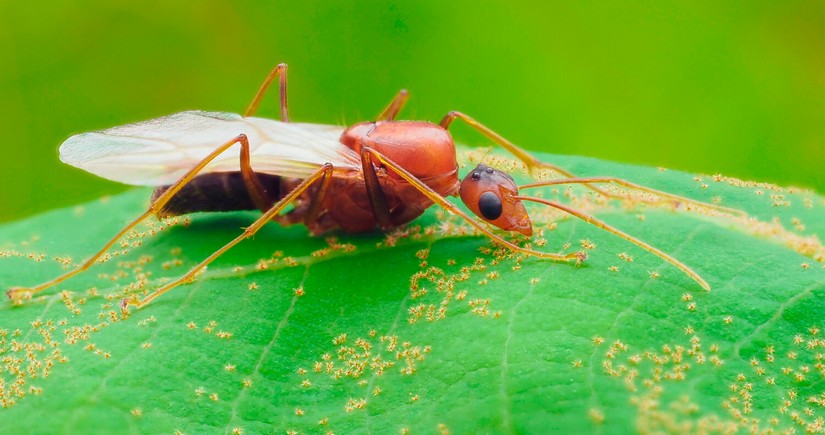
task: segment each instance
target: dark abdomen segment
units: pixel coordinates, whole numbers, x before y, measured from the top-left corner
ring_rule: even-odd
[[[157,215],[162,216],[174,216],[197,212],[233,211],[240,210],[253,210],[257,209],[251,198],[243,180],[240,172],[223,172],[219,173],[211,173],[197,176],[184,186],[164,207]],[[277,200],[280,193],[280,177],[266,174],[256,174],[270,196],[270,202]],[[170,186],[163,186],[155,189],[152,196],[152,202],[167,190]]]

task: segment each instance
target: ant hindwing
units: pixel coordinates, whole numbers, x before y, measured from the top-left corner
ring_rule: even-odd
[[[290,122],[287,107],[287,65],[280,64],[269,74],[243,116],[220,112],[187,111],[135,124],[72,136],[59,147],[62,161],[108,179],[129,184],[156,186],[149,208],[125,227],[79,267],[37,286],[11,288],[7,295],[17,303],[88,269],[131,229],[151,215],[161,217],[203,211],[258,209],[263,214],[240,234],[183,275],[141,298],[125,298],[121,305],[125,316],[130,304],[140,309],[168,290],[189,281],[217,257],[273,220],[283,224],[303,223],[314,235],[336,230],[354,233],[397,228],[412,221],[434,204],[460,217],[494,242],[516,252],[550,260],[582,262],[587,256],[581,251],[567,254],[542,252],[516,245],[491,231],[487,224],[531,237],[533,227],[523,202],[530,201],[561,210],[637,245],[672,264],[709,291],[710,285],[689,267],[664,252],[609,225],[591,215],[558,202],[520,194],[518,190],[545,186],[580,184],[609,198],[627,198],[599,187],[608,183],[652,195],[640,201],[658,205],[686,204],[740,216],[742,212],[651,189],[614,177],[577,178],[562,168],[541,161],[462,112],[450,112],[438,123],[395,120],[409,96],[403,89],[373,122],[364,122],[348,127]],[[557,174],[562,178],[517,186],[510,174],[481,164],[459,180],[455,145],[447,129],[456,118],[463,121],[521,160],[532,173],[543,168]],[[267,89],[277,77],[279,81],[280,121],[253,117]],[[476,217],[470,216],[445,198],[457,195]]]

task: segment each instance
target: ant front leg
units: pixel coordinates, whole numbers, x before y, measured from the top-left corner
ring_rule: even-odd
[[[614,177],[589,177],[585,178],[571,178],[543,181],[526,184],[518,187],[522,189],[540,187],[544,187],[554,185],[584,184],[592,188],[592,184],[601,184],[608,183],[624,187],[638,192],[642,192],[652,196],[651,198],[637,198],[637,200],[645,203],[654,204],[671,203],[674,207],[685,204],[689,210],[692,207],[702,210],[711,210],[733,216],[746,217],[747,213],[737,209],[706,203],[681,196],[661,191],[644,186],[622,179]],[[626,199],[628,195],[605,192],[603,194],[611,198]]]
[[[287,103],[287,71],[288,67],[286,63],[281,63],[272,70],[266,78],[248,107],[243,116],[253,116],[257,109],[264,95],[275,78],[279,77],[280,108],[281,122],[289,122]]]
[[[541,252],[519,246],[506,240],[494,233],[476,219],[470,216],[455,205],[398,164],[374,149],[365,146],[362,150],[362,159],[379,163],[389,171],[394,172],[431,201],[443,209],[460,217],[495,243],[506,247],[512,251],[550,260],[564,262],[575,261],[579,263],[586,259],[586,254],[582,252],[576,252],[568,254]]]
[[[562,175],[564,178],[573,178],[574,175],[561,167],[544,162],[536,158],[525,150],[517,146],[499,134],[464,113],[456,111],[451,111],[441,120],[440,125],[443,129],[448,129],[452,122],[457,118],[462,120],[470,126],[481,133],[518,158],[527,168],[530,173],[534,175],[539,168],[547,169]],[[608,197],[615,196],[608,192],[586,183],[587,187],[599,193]]]
[[[699,284],[704,289],[710,291],[710,286],[705,280],[689,267],[663,251],[604,222],[586,213],[555,201],[535,197],[521,196],[515,197],[521,200],[537,202],[563,211],[601,229],[620,237],[663,259],[679,269]]]
[[[542,161],[534,157],[525,150],[517,146],[489,128],[464,113],[456,111],[451,111],[442,119],[439,125],[444,129],[448,129],[451,124],[456,118],[460,119],[512,154],[528,167],[529,172],[533,173],[540,168],[548,169],[558,173],[567,178],[572,178],[573,174],[562,168]]]
[[[455,119],[459,118],[515,156],[526,165],[529,171],[534,174],[538,168],[548,169],[562,175],[563,179],[543,181],[529,184],[519,187],[524,188],[562,184],[582,184],[594,191],[608,198],[617,199],[628,199],[627,195],[611,192],[594,185],[596,184],[611,183],[649,194],[654,195],[654,198],[639,200],[644,203],[659,205],[668,204],[675,206],[682,204],[687,204],[704,209],[709,209],[732,215],[741,216],[746,214],[738,210],[707,203],[660,191],[636,184],[629,181],[613,177],[600,177],[578,178],[568,171],[557,166],[542,161],[534,157],[525,150],[517,146],[489,128],[462,112],[452,111],[447,114],[440,123],[441,127],[447,129]]]
[[[534,175],[539,168],[547,169],[562,175],[565,178],[574,178],[573,174],[561,167],[544,162],[536,158],[525,150],[517,146],[499,134],[464,113],[456,111],[451,111],[440,121],[440,126],[445,129],[448,129],[452,122],[457,118],[462,120],[470,126],[478,131],[515,156],[524,164],[526,165],[529,172]],[[617,196],[590,184],[584,184],[590,189],[607,197],[613,197]]]

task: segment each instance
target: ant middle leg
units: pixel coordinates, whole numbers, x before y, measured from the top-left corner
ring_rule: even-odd
[[[387,107],[380,113],[376,119],[376,121],[384,121],[382,120],[390,121],[394,120],[397,115],[406,103],[409,97],[409,93],[406,89],[402,89],[398,93]]]
[[[253,116],[257,109],[264,95],[275,78],[279,77],[279,92],[280,96],[279,100],[281,120],[283,122],[289,122],[287,102],[287,71],[288,67],[286,63],[281,63],[274,68],[265,79],[243,116]]]
[[[377,223],[382,230],[386,230],[392,227],[392,220],[390,214],[390,210],[388,205],[373,164],[373,153],[371,153],[369,148],[362,148],[361,153],[362,168],[367,194],[372,211]]]
[[[303,194],[316,181],[321,180],[322,184],[327,185],[332,176],[334,168],[332,164],[328,163],[318,169],[282,198],[276,202],[265,212],[249,226],[244,229],[243,233],[214,252],[180,278],[170,282],[139,300],[134,297],[124,299],[120,302],[123,315],[128,315],[128,306],[132,305],[140,309],[164,293],[179,285],[190,281],[204,268],[228,250],[242,241],[255,235],[263,226],[279,216],[281,212]]]
[[[238,140],[241,145],[241,149],[239,157],[239,165],[243,181],[249,195],[255,205],[261,212],[265,212],[272,206],[276,193],[269,193],[258,176],[254,171],[251,166],[250,148],[248,140],[245,135],[241,135]]]

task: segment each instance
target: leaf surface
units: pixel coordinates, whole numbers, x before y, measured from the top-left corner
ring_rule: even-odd
[[[531,242],[538,250],[570,252],[595,245],[581,266],[516,256],[496,249],[483,237],[459,234],[465,226],[433,208],[407,231],[386,235],[308,237],[305,228],[270,225],[220,258],[192,283],[176,289],[121,320],[117,303],[124,294],[147,290],[180,275],[249,225],[257,213],[199,214],[164,229],[156,222],[127,237],[107,261],[20,306],[0,305],[0,399],[0,431],[131,433],[266,432],[432,432],[443,428],[455,432],[626,432],[632,430],[823,429],[825,336],[823,247],[819,241],[825,233],[825,199],[813,193],[758,183],[617,164],[587,158],[540,155],[583,176],[613,175],[661,190],[746,211],[752,220],[604,201],[580,187],[548,189],[542,194],[582,207],[612,225],[667,252],[697,271],[713,288],[709,293],[662,259],[582,221],[534,208],[534,224],[544,233]],[[122,195],[0,226],[0,285],[35,285],[79,264],[146,206],[149,190],[133,190]]]

